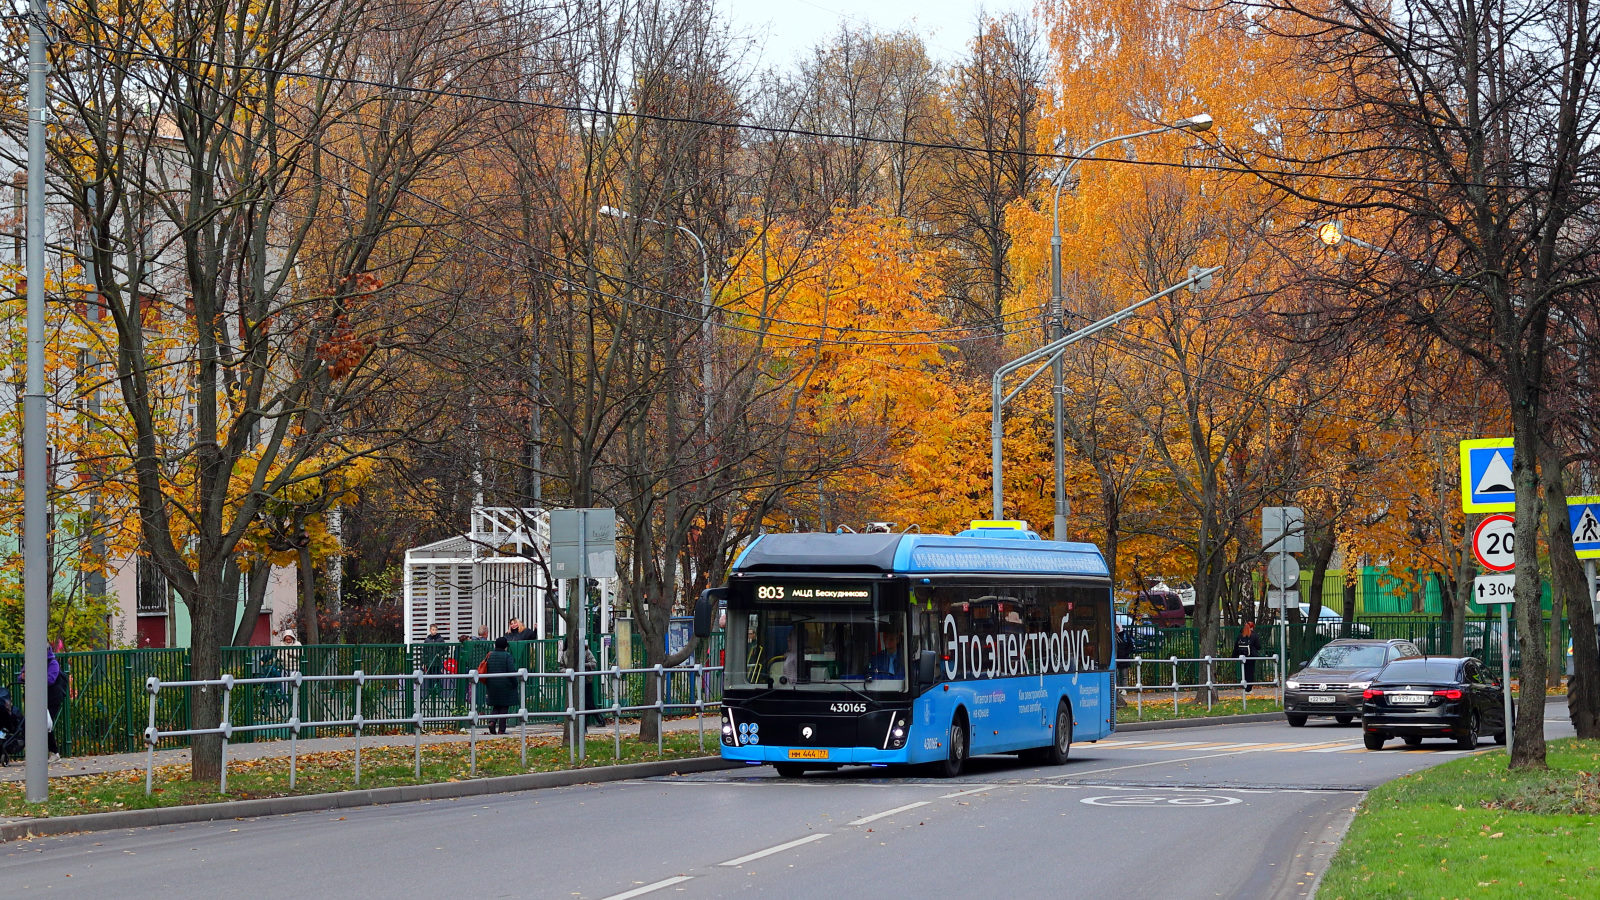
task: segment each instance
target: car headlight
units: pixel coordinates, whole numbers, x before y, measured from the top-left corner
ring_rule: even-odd
[[[1368,681],[1352,682],[1349,688],[1356,690],[1364,690],[1371,685],[1371,680]]]
[[[1285,681],[1285,688],[1291,690],[1297,690],[1300,686],[1299,682],[1293,679]]]

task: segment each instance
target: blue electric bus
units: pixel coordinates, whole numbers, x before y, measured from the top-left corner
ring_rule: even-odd
[[[976,522],[958,535],[825,533],[767,534],[754,541],[737,560],[725,587],[706,592],[698,617],[709,623],[711,607],[725,601],[727,634],[721,744],[723,758],[774,766],[785,778],[843,765],[932,764],[943,776],[957,775],[970,755],[1015,752],[1037,762],[1063,764],[1073,740],[1100,740],[1114,730],[1113,610],[1109,575],[1102,553],[1094,545],[1041,540],[1022,523]]]

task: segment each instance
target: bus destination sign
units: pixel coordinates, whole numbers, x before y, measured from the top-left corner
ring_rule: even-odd
[[[789,602],[802,601],[869,601],[872,596],[872,588],[866,585],[806,584],[768,584],[756,586],[756,600],[761,601]]]

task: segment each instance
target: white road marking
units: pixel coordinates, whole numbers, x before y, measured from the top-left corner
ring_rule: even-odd
[[[1334,747],[1319,749],[1311,749],[1304,752],[1320,753],[1341,752],[1360,746],[1352,742],[1345,744],[1341,744]]]
[[[816,833],[803,838],[788,842],[718,864],[724,867],[738,867],[748,862],[768,856],[827,837],[829,833]]]
[[[867,816],[848,823],[851,826],[863,825],[889,816],[928,805],[929,801],[918,801],[885,811]]]
[[[986,792],[992,790],[993,786],[977,788],[943,795],[939,799],[951,799],[974,794]]]
[[[1243,750],[1215,752],[1193,757],[1160,760],[1151,762],[1106,768],[1051,776],[1047,776],[1045,780],[1056,780],[1117,771],[1205,759],[1214,759],[1229,755],[1252,752],[1247,749]]]
[[[605,900],[627,900],[631,898],[638,897],[656,890],[691,880],[692,876],[681,875],[666,879],[605,898]]]

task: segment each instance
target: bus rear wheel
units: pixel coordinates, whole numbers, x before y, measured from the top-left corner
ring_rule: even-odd
[[[942,762],[934,764],[937,776],[953,779],[961,774],[969,753],[969,736],[965,716],[959,712],[951,724],[946,757]]]
[[[1041,765],[1062,765],[1068,761],[1073,734],[1073,723],[1070,706],[1063,698],[1058,704],[1053,733],[1054,740],[1049,746],[1023,751],[1022,758],[1028,762]]]

